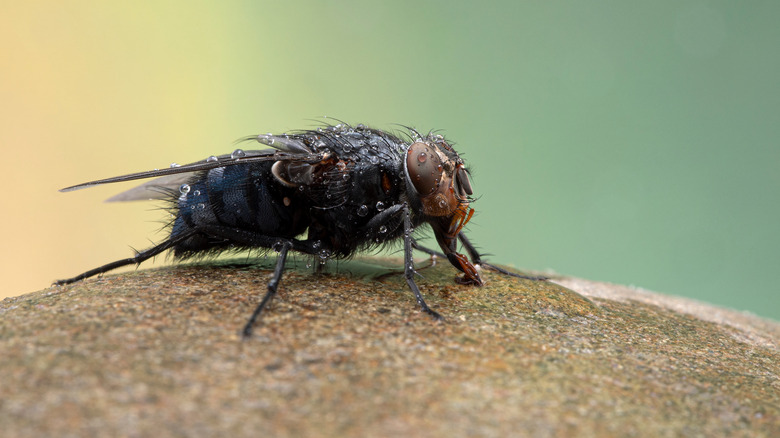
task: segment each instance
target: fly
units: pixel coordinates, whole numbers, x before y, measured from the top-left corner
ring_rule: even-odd
[[[242,330],[243,337],[249,337],[256,321],[277,292],[290,250],[316,257],[323,261],[332,258],[344,258],[397,241],[403,240],[404,276],[422,311],[439,321],[442,316],[427,305],[414,279],[415,271],[412,255],[413,249],[445,258],[463,275],[455,278],[459,284],[483,286],[478,266],[520,278],[542,281],[546,278],[521,276],[485,262],[462,231],[473,215],[473,190],[468,171],[463,161],[443,136],[431,133],[424,136],[412,129],[404,136],[359,125],[339,124],[282,135],[269,134],[244,138],[271,147],[263,150],[237,150],[228,155],[210,157],[200,162],[92,181],[62,189],[68,191],[104,184],[150,178],[157,178],[110,199],[120,201],[155,198],[166,200],[174,217],[166,240],[129,258],[118,260],[55,283],[59,285],[72,283],[128,265],[138,264],[170,249],[177,260],[234,249],[265,249],[278,251],[275,269],[265,294]],[[440,251],[420,246],[412,233],[424,224],[432,229]],[[458,241],[466,254],[458,253]]]

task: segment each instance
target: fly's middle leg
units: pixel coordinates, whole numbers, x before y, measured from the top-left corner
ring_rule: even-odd
[[[408,205],[403,203],[404,223],[404,275],[407,282],[423,312],[428,314],[437,320],[443,320],[443,317],[437,312],[431,309],[426,303],[419,289],[414,280],[414,276],[416,272],[414,268],[413,255],[412,223]]]

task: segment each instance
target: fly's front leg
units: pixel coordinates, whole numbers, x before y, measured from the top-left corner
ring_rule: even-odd
[[[519,278],[537,281],[545,281],[549,278],[542,276],[527,276],[514,273],[500,267],[482,261],[480,253],[475,248],[463,232],[459,232],[458,237],[472,261],[474,265],[479,265],[502,274],[514,277]]]
[[[410,213],[407,204],[404,203],[402,207],[404,218],[404,275],[407,282],[423,312],[428,314],[437,320],[443,320],[442,316],[434,310],[430,309],[424,300],[420,291],[414,280],[415,272],[413,258],[413,250],[412,225]]]
[[[425,247],[421,245],[414,239],[412,241],[412,247],[417,250],[427,254],[433,257],[438,257],[444,259],[448,258],[444,253]]]

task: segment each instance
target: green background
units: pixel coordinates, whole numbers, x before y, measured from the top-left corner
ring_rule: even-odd
[[[56,189],[86,180],[192,161],[233,150],[232,141],[244,135],[312,127],[322,115],[388,129],[397,123],[444,131],[471,166],[478,213],[470,224],[470,236],[495,262],[625,284],[693,298],[780,319],[777,281],[780,207],[780,49],[780,2],[674,1],[405,2],[311,1],[267,2],[50,2],[0,5],[0,139],[6,159],[0,182],[5,189],[0,222],[5,233],[2,254],[3,297],[43,288],[53,280],[129,255],[128,244],[141,249],[165,237],[155,232],[162,214],[143,203],[105,204],[99,202],[131,184],[60,195]]]

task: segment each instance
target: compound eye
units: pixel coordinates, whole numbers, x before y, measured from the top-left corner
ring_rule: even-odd
[[[406,163],[407,173],[415,189],[420,196],[426,196],[435,192],[441,182],[443,171],[440,158],[433,148],[427,144],[422,142],[415,142],[409,148],[407,154]]]
[[[464,199],[473,194],[473,192],[470,180],[468,173],[464,167],[459,166],[456,173],[455,183],[456,189],[460,197]]]

